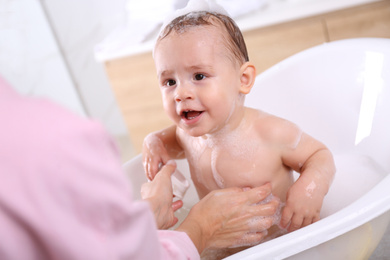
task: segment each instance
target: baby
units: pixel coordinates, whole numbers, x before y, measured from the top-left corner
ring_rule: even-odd
[[[282,213],[280,226],[292,231],[308,225],[319,220],[321,207],[332,181],[335,171],[334,161],[331,152],[320,142],[305,133],[295,124],[267,113],[244,106],[245,95],[251,91],[256,75],[256,69],[249,61],[244,39],[239,29],[230,17],[217,13],[200,11],[188,13],[175,19],[163,29],[155,45],[154,58],[165,111],[174,123],[171,127],[150,134],[144,139],[143,155],[144,166],[148,178],[153,179],[160,165],[167,163],[169,159],[188,158],[191,175],[200,199],[213,190],[228,187],[255,187],[270,182],[272,186],[273,194],[285,203]],[[294,182],[292,171],[300,173],[298,180]]]

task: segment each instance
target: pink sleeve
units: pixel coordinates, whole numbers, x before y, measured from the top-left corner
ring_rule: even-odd
[[[173,231],[157,231],[152,214],[147,203],[139,201],[133,201],[131,187],[121,167],[116,147],[100,125],[95,122],[77,117],[61,108],[46,101],[23,98],[6,88],[0,77],[0,120],[1,124],[0,147],[0,242],[0,259],[65,259],[69,260],[102,259],[200,259],[195,247],[185,233]]]
[[[159,233],[160,241],[164,247],[162,254],[164,259],[200,259],[198,252],[196,248],[186,233],[182,232],[173,231],[165,230],[160,230]]]

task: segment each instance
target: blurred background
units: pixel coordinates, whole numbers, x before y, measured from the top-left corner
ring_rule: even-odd
[[[141,1],[129,0],[0,0],[0,75],[19,91],[25,95],[47,97],[81,115],[99,120],[116,140],[122,154],[122,161],[129,160],[140,152],[143,138],[147,133],[157,130],[170,124],[162,108],[151,52],[154,40],[165,17],[176,9],[184,7],[189,0],[145,0]],[[390,1],[360,0],[247,0],[245,5],[236,0],[217,0],[232,16],[242,30],[248,47],[250,58],[260,73],[280,61],[298,52],[322,43],[341,39],[359,37],[390,37]]]
[[[185,6],[187,0],[0,0],[0,75],[24,95],[48,98],[68,108],[79,115],[99,120],[117,142],[124,162],[140,153],[143,139],[148,133],[171,125],[163,110],[151,51],[154,40],[165,17],[176,9]],[[324,43],[343,39],[361,37],[381,37],[390,38],[390,0],[246,0],[244,6],[242,0],[218,0],[236,21],[243,32],[247,45],[251,61],[256,65],[258,74],[262,72],[286,58],[308,48]],[[371,259],[388,259],[390,236],[389,230]]]
[[[32,0],[0,0],[0,75],[23,94],[50,98],[55,101],[81,115],[94,118],[102,122],[113,137],[115,137],[122,152],[127,159],[133,155],[132,147],[124,121],[110,86],[105,72],[103,63],[97,62],[94,57],[94,46],[101,41],[120,24],[124,23],[126,19],[126,14],[125,10],[126,0],[81,0],[50,0],[46,1]]]

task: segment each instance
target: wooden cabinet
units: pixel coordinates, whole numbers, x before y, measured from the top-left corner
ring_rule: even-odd
[[[254,63],[257,69],[257,73],[260,73],[288,57],[301,51],[320,44],[326,41],[323,31],[323,26],[321,21],[315,20],[306,20],[302,21],[296,21],[292,22],[259,29],[252,31],[243,33],[247,46],[250,61]]]
[[[172,123],[164,112],[153,59],[150,52],[142,54],[106,62],[105,67],[114,93],[128,129],[132,144],[136,153],[141,152],[144,137],[149,133],[168,126]]]
[[[365,5],[281,24],[244,32],[250,59],[257,67],[258,74],[282,60],[298,52],[325,42],[358,37],[381,37],[390,38],[390,0],[385,0]],[[143,139],[150,132],[169,126],[171,123],[163,110],[160,92],[158,87],[152,54],[146,53],[110,61],[105,63],[105,68],[118,103],[129,131],[132,143],[136,152],[141,152]]]
[[[334,14],[330,14],[325,20],[327,28],[328,28],[329,40],[332,41],[349,38],[364,37],[375,37],[390,38],[390,1],[386,0],[373,4],[367,6],[363,6],[344,11],[340,11]]]
[[[311,47],[327,42],[350,38],[367,37],[377,37],[390,38],[390,1],[382,1],[321,15],[291,22],[258,29],[244,33],[244,35],[249,53],[249,57],[256,66],[259,73],[292,55]]]

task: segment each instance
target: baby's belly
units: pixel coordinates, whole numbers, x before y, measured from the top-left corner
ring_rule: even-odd
[[[191,171],[193,181],[197,190],[199,197],[202,198],[207,195],[210,191],[223,188],[238,187],[242,188],[247,187],[252,188],[261,186],[267,183],[271,183],[272,187],[272,194],[278,197],[281,201],[285,202],[288,189],[290,188],[294,181],[292,173],[287,167],[281,167],[278,169],[264,169],[252,171],[251,172],[239,171],[233,169],[220,171],[217,174],[210,169],[205,168],[201,169],[198,168],[195,172]]]
[[[240,187],[242,188],[247,187],[252,188],[261,186],[267,183],[271,183],[272,187],[272,194],[277,197],[283,202],[285,202],[288,190],[294,182],[292,172],[287,169],[281,169],[271,174],[267,174],[260,172],[260,171],[254,174],[247,174],[251,178],[247,178],[242,174],[234,178],[234,175],[230,175],[226,177],[225,184],[226,188],[231,187]]]

